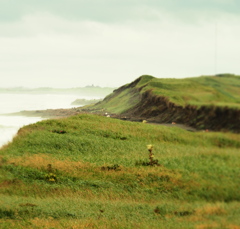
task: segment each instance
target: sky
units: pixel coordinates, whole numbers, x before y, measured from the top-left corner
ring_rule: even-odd
[[[0,0],[0,87],[48,87],[63,88],[80,87],[90,85],[105,87],[118,87],[131,82],[140,76],[146,74],[159,78],[182,78],[227,73],[240,74],[239,62],[240,58],[240,0],[234,0],[85,0]]]

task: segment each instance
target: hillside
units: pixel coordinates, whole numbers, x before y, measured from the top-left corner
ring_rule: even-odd
[[[140,77],[131,83],[123,86],[115,90],[102,101],[86,108],[90,110],[104,110],[130,119],[140,120],[145,119],[151,122],[168,123],[176,122],[188,125],[200,129],[204,129],[240,132],[240,76],[228,74],[222,74],[215,76],[205,76],[182,79],[161,79],[146,75]]]
[[[163,126],[118,120],[96,115],[81,114],[66,118],[41,121],[21,128],[13,141],[0,150],[0,220],[1,228],[24,228],[28,229],[37,228],[41,229],[48,228],[62,229],[68,228],[121,229],[125,228],[154,229],[162,228],[175,229],[182,228],[186,229],[199,228],[240,228],[240,202],[239,182],[240,164],[239,155],[240,143],[238,134],[213,132],[190,132],[176,127],[170,128]],[[149,144],[153,145],[153,160],[156,164],[149,164],[150,159]]]

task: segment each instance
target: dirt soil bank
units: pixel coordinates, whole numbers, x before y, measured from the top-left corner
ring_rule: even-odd
[[[199,108],[195,106],[190,105],[184,106],[178,106],[171,102],[165,97],[153,95],[150,90],[142,94],[141,101],[134,107],[126,112],[125,111],[125,115],[141,119],[145,119],[151,122],[160,123],[179,123],[201,130],[225,131],[229,131],[237,133],[240,133],[240,110],[238,109],[226,107],[206,106],[202,106]]]

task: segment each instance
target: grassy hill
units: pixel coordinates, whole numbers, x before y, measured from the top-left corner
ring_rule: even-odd
[[[238,134],[214,132],[190,132],[174,127],[170,128],[159,125],[151,125],[147,123],[123,121],[95,115],[82,114],[62,119],[46,120],[21,128],[13,141],[0,150],[0,220],[1,228],[117,228],[185,228],[227,228],[231,229],[240,227],[240,196],[239,187],[240,162],[239,155],[240,143]],[[153,166],[149,165],[149,153],[147,145],[153,145],[154,160],[159,162]]]
[[[221,74],[216,76],[205,76],[182,79],[161,79],[146,75],[140,77],[133,82],[116,89],[101,102],[87,108],[91,109],[103,110],[120,115],[157,122],[176,122],[186,124],[201,129],[207,129],[240,132],[240,76],[228,74]]]

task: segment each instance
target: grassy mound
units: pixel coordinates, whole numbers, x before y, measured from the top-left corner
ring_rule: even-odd
[[[151,91],[155,95],[163,96],[168,98],[169,102],[173,103],[178,106],[194,105],[198,107],[214,105],[215,106],[225,106],[233,108],[240,108],[240,76],[228,74],[221,74],[223,75],[211,76],[204,76],[181,79],[161,78],[156,78],[152,76],[144,75],[140,77],[133,82],[117,89],[105,99],[105,104],[103,103],[98,104],[98,106],[103,105],[107,105],[109,110],[116,113],[124,111],[125,108],[118,108],[126,106],[121,102],[127,100],[133,107],[137,101],[137,94],[142,94],[147,91]],[[112,106],[111,103],[115,104],[116,107]],[[131,99],[132,97],[136,97],[135,99]]]
[[[225,74],[214,76],[206,76],[182,79],[161,79],[146,75],[140,77],[133,82],[129,84],[122,86],[106,97],[103,101],[91,106],[87,107],[90,110],[94,110],[105,111],[128,117],[130,120],[133,116],[136,119],[146,119],[152,122],[167,123],[176,122],[188,125],[200,129],[209,129],[217,131],[230,131],[240,133],[240,76]]]
[[[1,149],[0,182],[0,221],[4,228],[215,228],[237,228],[240,224],[239,216],[240,212],[239,174],[240,170],[239,150],[240,146],[239,135],[230,133],[190,132],[175,127],[169,128],[164,126],[130,122],[94,115],[83,114],[67,118],[42,121],[22,128],[12,142]],[[150,166],[140,162],[149,162],[149,153],[147,145],[153,145],[154,159],[158,160],[159,165]]]

